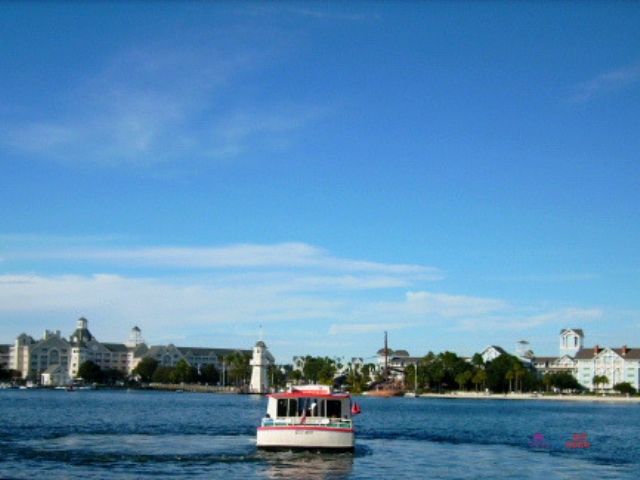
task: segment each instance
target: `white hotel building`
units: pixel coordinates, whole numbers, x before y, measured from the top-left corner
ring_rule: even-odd
[[[124,343],[100,343],[89,331],[87,318],[79,318],[76,324],[76,328],[67,340],[59,331],[45,331],[43,339],[37,340],[24,333],[18,336],[13,345],[0,345],[0,367],[11,369],[20,372],[22,378],[48,385],[64,385],[76,378],[80,365],[86,361],[93,361],[102,369],[116,369],[129,376],[143,357],[153,357],[163,366],[175,366],[182,358],[198,369],[203,365],[212,364],[220,371],[224,366],[224,358],[235,351],[250,356],[251,350],[206,348],[198,347],[177,347],[173,345],[147,347],[142,338],[140,329],[136,326],[131,331],[128,341]]]
[[[565,371],[572,373],[578,382],[589,390],[595,390],[596,386],[593,382],[593,376],[606,376],[608,383],[597,387],[606,390],[612,390],[613,386],[619,383],[627,382],[633,386],[636,390],[640,390],[640,348],[636,347],[630,348],[625,345],[619,348],[607,347],[603,348],[597,345],[592,348],[583,348],[584,334],[582,329],[565,328],[560,333],[559,357],[533,357],[532,362],[533,367],[541,373],[547,373]]]

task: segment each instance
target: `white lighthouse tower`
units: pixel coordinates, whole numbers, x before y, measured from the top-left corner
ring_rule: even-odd
[[[274,358],[268,350],[265,343],[261,340],[255,344],[253,351],[253,356],[250,362],[252,368],[252,372],[250,388],[250,392],[258,394],[268,393],[269,387],[268,367],[274,363]]]

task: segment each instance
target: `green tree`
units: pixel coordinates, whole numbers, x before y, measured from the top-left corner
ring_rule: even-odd
[[[193,383],[197,378],[197,370],[193,367],[183,358],[178,361],[172,372],[171,379],[172,383]]]
[[[125,380],[125,374],[121,371],[114,368],[110,368],[103,371],[103,382],[108,385],[115,385]]]
[[[206,364],[200,368],[199,381],[205,383],[209,385],[213,385],[217,384],[220,380],[220,375],[218,371],[214,365],[210,364]]]
[[[474,383],[476,390],[477,392],[479,384],[484,386],[487,380],[487,374],[485,370],[483,369],[477,369],[472,378],[472,383]]]
[[[621,382],[623,383],[618,383],[613,386],[613,389],[617,391],[622,394],[635,395],[637,392],[635,388],[628,382]]]
[[[316,357],[306,356],[303,371],[303,377],[308,381],[312,383],[316,383],[332,385],[333,384],[335,375],[337,371],[336,361],[328,357]]]
[[[487,385],[490,390],[494,392],[509,392],[513,390],[513,383],[515,379],[520,389],[526,391],[538,388],[538,382],[534,374],[523,367],[520,361],[517,357],[507,354],[503,354],[491,361],[486,363],[485,370],[487,373]]]
[[[153,375],[155,371],[159,364],[157,360],[151,357],[144,357],[133,370],[132,373],[138,376],[142,382],[150,382]]]
[[[514,363],[512,368],[513,374],[515,381],[515,389],[518,391],[522,392],[522,383],[520,380],[525,374],[526,372],[520,361],[518,361]],[[520,388],[518,390],[518,384],[520,384]]]
[[[249,380],[251,372],[249,362],[251,357],[240,352],[234,352],[226,357],[226,363],[228,367],[228,375],[229,383],[239,386],[246,383]]]
[[[455,376],[455,380],[458,385],[460,390],[465,390],[468,383],[471,379],[472,377],[472,373],[470,370],[466,370],[459,373]]]
[[[416,370],[417,366],[412,365],[408,365],[404,371],[405,387],[410,390],[417,390],[416,378],[417,374]]]
[[[471,364],[476,367],[479,368],[483,368],[485,364],[485,363],[481,354],[479,353],[475,353],[472,358],[471,360]]]
[[[514,373],[513,369],[509,369],[506,373],[505,375],[505,379],[508,381],[509,385],[508,393],[513,391],[512,386],[512,382],[514,377]]]
[[[362,367],[357,364],[350,363],[348,365],[347,373],[347,377],[346,381],[349,386],[349,390],[353,393],[360,393],[364,390],[366,383],[362,374]]]
[[[559,372],[555,373],[549,373],[544,376],[542,381],[543,385],[549,389],[549,387],[554,387],[560,390],[578,390],[582,389],[582,387],[571,373],[567,372]]]
[[[153,373],[151,381],[155,383],[171,383],[173,376],[173,368],[169,366],[165,366],[159,365]]]
[[[299,370],[294,370],[290,373],[289,378],[290,380],[297,384],[298,383],[302,380],[303,376],[303,373]]]
[[[600,386],[602,390],[603,389],[605,385],[609,383],[609,378],[605,375],[595,375],[592,380],[593,383],[596,391],[598,390],[598,386]]]
[[[78,377],[82,378],[85,382],[90,383],[98,383],[102,382],[103,378],[103,373],[101,369],[97,364],[92,361],[88,360],[81,364],[78,370]]]

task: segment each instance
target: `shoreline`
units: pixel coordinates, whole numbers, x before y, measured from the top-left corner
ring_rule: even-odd
[[[640,403],[640,396],[630,396],[632,397],[616,396],[578,395],[548,395],[523,393],[497,394],[490,394],[470,392],[456,392],[454,393],[442,393],[444,394],[430,393],[418,394],[416,398],[464,399],[487,400],[506,400],[557,401],[580,402],[617,403]]]

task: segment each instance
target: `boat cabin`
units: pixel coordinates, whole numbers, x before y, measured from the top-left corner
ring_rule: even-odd
[[[315,389],[305,389],[305,387],[294,387],[288,392],[278,393],[270,395],[267,411],[268,418],[274,419],[283,419],[300,420],[304,418],[307,424],[313,423],[317,419],[337,419],[347,420],[351,419],[350,394],[333,394],[328,387],[322,388],[314,385]]]

